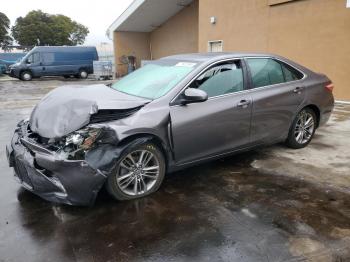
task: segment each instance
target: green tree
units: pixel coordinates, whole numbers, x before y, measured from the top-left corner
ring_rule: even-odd
[[[74,45],[83,44],[89,31],[87,27],[72,20],[68,17],[63,15],[53,15],[45,13],[40,10],[29,12],[26,16],[17,18],[15,24],[12,28],[12,35],[17,42],[22,45],[34,46],[35,45],[49,45],[53,46],[58,45]]]
[[[12,44],[12,39],[9,35],[8,32],[10,25],[10,21],[9,19],[4,13],[0,12],[0,47],[4,49],[6,49],[7,46]]]

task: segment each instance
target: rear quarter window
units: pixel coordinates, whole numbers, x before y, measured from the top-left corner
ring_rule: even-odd
[[[282,67],[283,73],[285,78],[285,82],[288,82],[302,79],[304,75],[302,73],[288,65],[282,62],[280,62]]]

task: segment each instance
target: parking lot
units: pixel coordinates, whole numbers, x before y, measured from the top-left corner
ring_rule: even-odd
[[[0,78],[0,200],[0,261],[184,261],[350,261],[350,105],[337,104],[333,116],[327,125],[319,129],[313,141],[306,149],[292,151],[281,144],[233,156],[168,175],[159,191],[149,197],[134,201],[116,202],[104,191],[100,193],[94,206],[89,208],[73,207],[49,203],[20,188],[14,179],[6,160],[5,147],[18,121],[29,116],[31,110],[38,100],[55,87],[66,84],[76,85],[97,83],[97,81],[54,78],[27,82]]]

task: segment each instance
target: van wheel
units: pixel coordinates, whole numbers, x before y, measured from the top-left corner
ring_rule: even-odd
[[[86,79],[88,77],[88,73],[85,69],[81,69],[79,72],[79,78],[84,79]]]
[[[32,80],[32,73],[29,71],[23,71],[20,76],[20,79],[24,81],[28,81]]]

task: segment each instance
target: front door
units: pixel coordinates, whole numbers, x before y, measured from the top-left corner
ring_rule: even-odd
[[[269,58],[247,58],[247,64],[251,72],[253,88],[251,94],[253,102],[252,111],[251,140],[257,144],[266,143],[271,143],[286,138],[290,127],[295,115],[298,111],[304,99],[305,93],[302,83],[303,74],[290,66],[280,61]]]
[[[233,60],[228,62],[214,65],[202,74],[189,85],[190,88],[198,88],[207,92],[209,98],[205,102],[182,105],[173,105],[170,109],[175,156],[177,164],[182,164],[228,152],[247,146],[250,141],[251,101],[251,97],[245,90],[245,79],[241,60]]]
[[[39,77],[43,75],[43,65],[42,65],[40,53],[34,53],[30,55],[27,60],[27,67],[32,71],[33,75]]]

